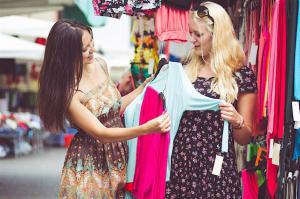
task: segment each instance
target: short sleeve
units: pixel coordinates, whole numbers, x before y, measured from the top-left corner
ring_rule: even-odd
[[[257,80],[255,75],[252,69],[246,66],[244,66],[238,70],[235,74],[237,78],[237,82],[239,90],[239,93],[252,93],[257,92]]]

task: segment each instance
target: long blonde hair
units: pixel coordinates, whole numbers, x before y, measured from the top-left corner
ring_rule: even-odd
[[[208,30],[212,35],[212,46],[210,54],[211,68],[215,76],[211,84],[212,91],[213,91],[220,95],[220,99],[226,100],[228,102],[233,103],[237,99],[238,89],[237,83],[233,75],[234,71],[235,71],[243,66],[245,58],[245,55],[241,45],[237,39],[235,34],[231,20],[229,16],[225,10],[219,5],[215,3],[209,2],[205,2],[200,5],[207,7],[209,11],[209,15],[215,20],[213,25],[208,17],[204,17],[200,18],[197,14],[197,11],[191,11],[192,19],[199,22],[204,21]],[[195,81],[197,77],[197,72],[198,67],[204,64],[205,60],[200,56],[195,54],[196,53],[192,50],[186,60],[187,62],[187,68],[186,66],[187,74],[191,81]]]

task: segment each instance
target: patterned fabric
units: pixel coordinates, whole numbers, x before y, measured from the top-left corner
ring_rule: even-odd
[[[123,0],[93,0],[93,4],[94,10],[95,15],[105,16],[117,18],[120,18],[122,13],[124,12],[124,4]]]
[[[121,14],[125,14],[133,16],[141,16],[154,14],[153,13],[149,11],[157,8],[161,6],[161,0],[93,0],[93,4],[95,15],[107,16],[109,17],[120,18]]]
[[[128,156],[127,142],[102,143],[101,140],[96,139],[79,129],[79,131],[74,137],[66,155],[64,166],[62,172],[60,192],[59,198],[70,199],[80,198],[81,199],[100,198],[107,199],[124,198],[125,194],[123,189],[126,179],[126,171]],[[121,119],[119,115],[120,103],[121,97],[114,84],[109,78],[104,82],[87,93],[86,93],[82,104],[88,108],[100,121],[105,126],[108,128],[113,127],[123,127]]]
[[[135,16],[141,16],[146,15],[150,14],[149,15],[153,14],[153,13],[149,11],[160,7],[161,5],[161,0],[128,0],[126,5],[125,6],[125,12],[124,14]]]
[[[171,164],[171,173],[170,180],[167,184],[166,193],[166,198],[172,199],[191,198],[203,199],[212,198],[232,199],[241,198],[241,191],[240,176],[237,171],[236,160],[234,148],[234,141],[231,133],[229,137],[229,149],[228,153],[221,153],[221,146],[223,123],[221,118],[220,111],[215,112],[208,110],[206,111],[186,111],[182,116],[178,131],[175,138]],[[248,92],[256,92],[257,87],[254,73],[248,67],[243,67],[235,74],[239,89],[239,93]],[[198,77],[193,84],[197,91],[206,96],[213,98],[219,98],[219,95],[210,90],[212,78],[207,78]],[[222,168],[220,176],[211,175],[216,155],[220,155],[224,157]]]
[[[131,35],[131,41],[134,46],[134,55],[131,64],[130,70],[132,74],[135,86],[137,87],[144,82],[146,78],[148,78],[151,74],[156,72],[159,59],[158,51],[158,46],[157,39],[154,34],[154,18],[144,17],[137,17],[133,19],[133,25]]]

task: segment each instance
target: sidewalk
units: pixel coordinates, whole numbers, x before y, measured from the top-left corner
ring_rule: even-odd
[[[58,198],[58,192],[60,179],[60,175],[64,160],[66,149],[62,148],[50,148],[43,151],[37,154],[32,154],[24,156],[17,158],[12,158],[0,159],[0,199],[54,199]]]

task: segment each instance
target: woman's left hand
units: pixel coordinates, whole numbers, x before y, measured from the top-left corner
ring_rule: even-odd
[[[145,80],[142,84],[143,87],[145,87],[147,83],[148,84],[151,80],[152,81],[154,77],[154,75],[152,75],[146,79]]]
[[[243,118],[242,115],[239,114],[235,108],[231,103],[224,102],[220,104],[219,105],[221,112],[221,117],[229,122],[234,126],[241,126],[239,125],[243,122]]]

